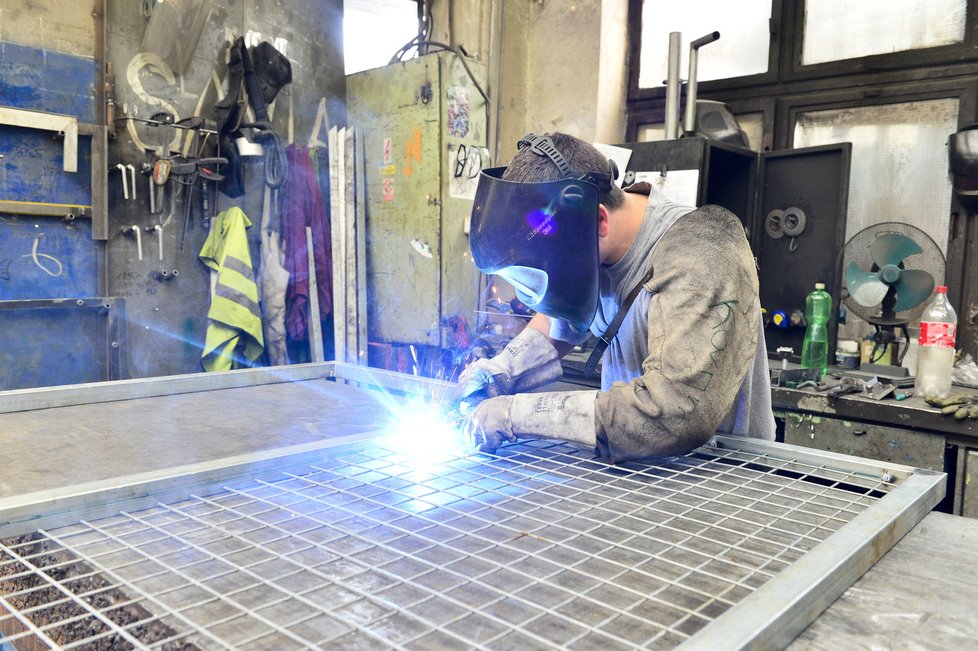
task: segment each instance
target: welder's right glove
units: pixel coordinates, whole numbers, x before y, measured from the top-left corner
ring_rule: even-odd
[[[476,402],[482,399],[528,391],[559,379],[563,374],[557,351],[548,338],[536,329],[527,327],[518,335],[495,357],[476,360],[462,371],[457,384],[456,401],[463,405]]]

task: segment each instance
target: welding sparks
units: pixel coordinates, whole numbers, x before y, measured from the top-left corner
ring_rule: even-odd
[[[408,453],[419,458],[466,447],[461,430],[463,417],[457,410],[447,410],[445,405],[422,398],[406,398],[394,405],[389,406],[390,415],[385,430],[385,441],[400,452]]]

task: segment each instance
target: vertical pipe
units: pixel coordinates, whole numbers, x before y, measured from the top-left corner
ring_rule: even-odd
[[[684,133],[692,133],[695,129],[695,123],[697,91],[697,77],[698,49],[703,46],[720,38],[720,33],[715,31],[690,43],[689,62],[689,73],[687,81],[687,96],[684,127]]]
[[[680,81],[679,77],[680,69],[681,32],[671,32],[669,38],[667,80],[665,116],[665,139],[676,139],[678,135]]]

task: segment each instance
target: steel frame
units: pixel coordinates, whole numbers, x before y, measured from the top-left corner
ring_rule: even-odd
[[[682,645],[682,649],[729,649],[782,647],[791,641],[937,504],[944,495],[946,474],[762,441],[716,436],[711,447],[698,449],[693,455],[707,455],[731,463],[756,463],[758,456],[780,473],[808,474],[814,466],[831,478],[835,474],[885,488],[885,495],[764,584],[705,626]],[[377,438],[373,433],[289,447],[38,493],[0,499],[0,538],[145,508],[181,498],[201,484],[231,483],[245,476],[250,480],[315,458],[365,449]],[[340,363],[325,363],[204,375],[182,376],[6,392],[0,393],[0,413],[171,394],[316,378],[332,378],[395,393],[443,392],[450,384]]]

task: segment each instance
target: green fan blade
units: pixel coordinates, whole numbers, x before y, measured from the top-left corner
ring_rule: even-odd
[[[864,271],[854,262],[850,262],[846,275],[846,287],[851,297],[860,305],[866,307],[873,307],[880,304],[890,287],[879,279],[878,274]]]
[[[896,233],[885,233],[878,236],[871,246],[871,254],[878,267],[882,268],[889,265],[897,266],[907,257],[914,254],[922,253],[923,249],[912,239],[904,235]]]
[[[933,278],[927,271],[911,269],[902,271],[900,279],[894,286],[897,293],[893,311],[898,312],[910,309],[920,304],[930,296],[935,286],[935,282]]]

